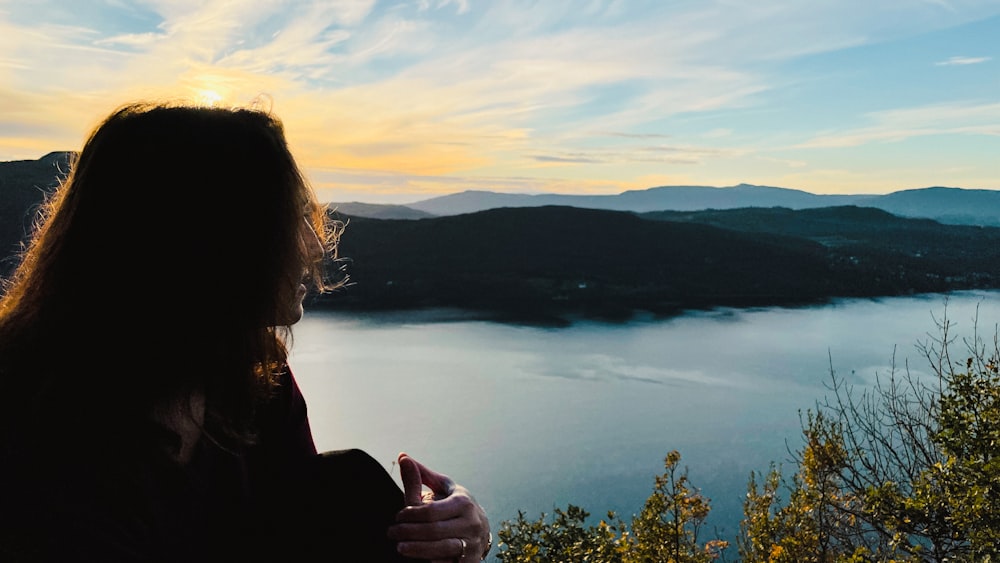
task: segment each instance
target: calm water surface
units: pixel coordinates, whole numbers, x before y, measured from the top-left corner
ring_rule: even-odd
[[[946,312],[944,295],[844,301],[821,307],[797,309],[727,310],[693,313],[673,319],[613,325],[582,321],[567,328],[537,328],[468,320],[449,312],[363,315],[310,312],[296,328],[291,363],[308,402],[314,435],[320,450],[363,447],[390,469],[400,450],[464,483],[487,509],[495,528],[522,509],[531,519],[572,502],[601,517],[609,509],[628,516],[640,509],[669,450],[678,449],[694,483],[713,501],[712,525],[727,540],[736,536],[748,473],[766,470],[770,461],[782,462],[788,459],[787,445],[798,447],[799,413],[824,397],[831,368],[861,385],[889,371],[894,352],[897,366],[908,361],[911,371],[928,371],[915,345],[935,332],[935,320]],[[960,334],[970,334],[978,306],[980,327],[991,334],[1000,318],[1000,292],[965,292],[947,298],[947,314]]]

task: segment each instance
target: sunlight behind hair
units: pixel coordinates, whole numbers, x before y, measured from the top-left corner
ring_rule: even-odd
[[[224,98],[224,97],[214,90],[203,89],[198,91],[195,100],[198,104],[213,107]]]

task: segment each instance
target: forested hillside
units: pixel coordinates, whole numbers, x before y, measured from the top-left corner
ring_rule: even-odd
[[[317,305],[366,308],[399,308],[433,306],[468,307],[506,315],[548,317],[577,313],[610,318],[625,318],[636,309],[669,316],[681,309],[716,306],[786,305],[818,302],[830,297],[898,295],[959,289],[996,287],[1000,276],[1000,229],[941,225],[933,221],[898,218],[881,211],[862,208],[836,208],[809,210],[765,209],[636,215],[629,213],[552,206],[548,207],[495,209],[477,213],[413,221],[350,218],[340,249],[354,286],[317,301]]]
[[[500,208],[459,215],[410,219],[378,219],[347,215],[352,210],[366,210],[365,204],[344,204],[330,214],[349,223],[341,242],[342,262],[330,263],[330,271],[350,275],[350,285],[334,293],[313,298],[309,306],[359,310],[458,307],[478,311],[493,318],[560,324],[577,315],[613,320],[625,320],[638,310],[668,316],[692,308],[810,304],[837,297],[888,296],[966,289],[1000,287],[1000,228],[940,224],[928,219],[905,219],[874,208],[844,206],[793,210],[779,207],[642,213],[558,206]],[[39,204],[68,169],[68,153],[52,153],[38,160],[0,163],[0,274],[9,274]]]

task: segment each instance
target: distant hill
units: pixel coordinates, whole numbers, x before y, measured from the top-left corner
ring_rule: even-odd
[[[402,205],[390,205],[359,202],[335,202],[331,204],[343,215],[391,219],[412,219],[468,213],[503,207],[533,207],[556,205],[643,213],[663,210],[686,211],[751,207],[801,209],[851,205],[878,208],[904,217],[925,217],[951,224],[1000,226],[1000,190],[935,187],[899,191],[884,195],[822,195],[789,188],[742,184],[729,187],[694,186],[663,186],[640,190],[632,190],[613,195],[511,194],[486,191],[465,191]],[[53,186],[61,166],[64,173],[69,152],[53,152],[36,161],[0,162],[0,190],[5,182],[21,187],[11,189],[21,194],[9,197],[4,190],[0,192],[0,245],[8,244],[19,221],[10,222],[8,214],[24,208],[23,203],[37,200],[38,191],[25,195],[24,186]]]
[[[30,231],[34,216],[34,212],[45,197],[69,170],[70,152],[52,152],[37,160],[31,160],[0,162],[0,275],[10,274],[12,264],[10,258],[20,247],[20,243]]]
[[[825,196],[792,189],[741,184],[737,186],[723,188],[704,186],[668,186],[626,191],[616,195],[509,194],[484,191],[466,191],[411,203],[406,206],[438,215],[448,215],[472,212],[501,207],[534,207],[548,205],[559,205],[595,209],[641,212],[664,210],[695,210],[712,208],[721,209],[756,206],[770,207],[781,206],[795,209],[820,206],[855,204],[871,196]]]
[[[897,215],[913,217],[929,217],[944,223],[959,224],[1000,225],[1000,191],[994,190],[954,188],[944,187],[927,188],[898,191],[878,197],[872,206],[876,207]]]
[[[353,218],[342,240],[341,254],[349,259],[348,272],[355,284],[344,292],[327,296],[316,303],[342,307],[406,308],[428,306],[450,306],[483,310],[524,317],[553,316],[582,309],[601,316],[627,316],[635,307],[667,313],[686,307],[713,304],[764,304],[778,300],[817,300],[827,295],[829,274],[822,246],[810,241],[777,236],[749,236],[709,226],[644,220],[630,213],[552,206],[531,208],[497,209],[470,214],[411,221]],[[794,289],[799,279],[816,280],[812,288]]]
[[[719,306],[742,307],[817,303],[833,297],[885,296],[964,289],[1000,287],[1000,228],[943,225],[933,221],[898,218],[880,210],[852,207],[807,210],[757,209],[694,212],[673,217],[556,206],[494,209],[476,213],[412,221],[355,218],[342,239],[341,254],[351,259],[347,267],[355,286],[317,300],[314,305],[347,308],[463,307],[523,318],[559,319],[568,314],[580,313],[605,318],[627,318],[635,309],[668,315],[683,309]]]
[[[327,205],[341,215],[385,219],[417,219],[433,217],[433,214],[402,205],[380,204],[374,204],[358,202],[332,202]]]
[[[937,187],[899,191],[886,195],[823,195],[785,188],[741,184],[732,187],[684,186],[666,186],[599,196],[546,194],[534,195],[471,191],[447,195],[411,203],[406,206],[436,215],[450,215],[503,207],[533,207],[547,205],[564,205],[585,208],[640,212],[667,210],[686,211],[751,207],[801,209],[850,205],[879,208],[901,216],[931,218],[944,223],[1000,226],[1000,191]]]
[[[1000,263],[1000,228],[965,225],[945,225],[930,219],[903,218],[879,209],[849,206],[798,210],[779,208],[751,208],[686,212],[663,211],[641,214],[643,218],[675,222],[689,222],[749,233],[777,234],[804,238],[828,247],[829,255],[860,263],[894,263],[911,271],[922,271],[929,276],[938,276],[955,280],[969,276],[968,283],[976,285],[975,276],[993,269],[993,263]]]
[[[399,309],[434,306],[469,308],[500,317],[537,322],[560,322],[570,315],[582,314],[607,319],[627,319],[636,309],[669,316],[685,309],[719,306],[764,306],[818,303],[834,297],[886,296],[1000,287],[1000,227],[949,225],[928,219],[904,218],[873,206],[880,203],[900,214],[925,214],[980,221],[996,212],[1000,192],[946,188],[913,189],[884,196],[819,196],[796,190],[746,185],[731,188],[665,187],[627,192],[614,196],[522,196],[472,191],[427,201],[448,203],[417,210],[352,202],[335,204],[337,217],[350,219],[340,250],[353,284],[343,290],[315,298],[309,306],[366,309]],[[38,160],[0,163],[0,271],[6,275],[39,205],[67,171],[70,153],[52,153]],[[640,212],[586,208],[593,203],[640,209],[657,208],[672,200],[678,206],[710,206],[716,209],[663,210]],[[500,208],[448,216],[462,206],[489,204]],[[577,205],[540,205],[547,197]],[[373,219],[362,214],[421,218]],[[822,202],[841,202],[836,206],[814,207]],[[858,197],[867,207],[847,203]],[[425,217],[434,210],[446,216]],[[777,208],[762,202],[784,202]]]

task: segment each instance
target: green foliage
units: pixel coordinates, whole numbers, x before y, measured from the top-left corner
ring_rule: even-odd
[[[963,361],[953,362],[948,348],[954,345],[947,319],[939,323],[940,335],[919,346],[932,367],[932,377],[920,379],[908,370],[898,373],[895,369],[858,393],[832,372],[831,398],[802,417],[803,444],[794,454],[795,470],[787,479],[773,464],[765,474],[751,473],[737,545],[743,563],[847,563],[1000,562],[1000,338],[995,336],[989,350],[977,335],[966,341]],[[574,506],[556,511],[552,521],[519,519],[501,525],[501,562],[577,562],[647,563],[651,562],[704,563],[720,558],[729,544],[718,539],[702,543],[698,535],[710,510],[709,502],[690,483],[686,471],[679,470],[680,453],[671,452],[641,512],[627,524],[612,513],[597,525],[585,526],[588,513]]]
[[[883,561],[900,563],[924,561],[899,550],[886,548],[860,515],[865,512],[864,497],[852,489],[843,478],[849,456],[843,440],[834,435],[830,441],[821,429],[830,424],[821,414],[809,414],[804,431],[806,443],[798,454],[798,470],[787,483],[783,481],[780,471],[772,465],[759,486],[756,473],[750,476],[738,546],[741,561],[748,563],[844,563]],[[782,504],[779,492],[783,487],[788,493],[788,502]]]
[[[619,528],[620,522],[612,511],[608,513],[609,524],[603,520],[593,527],[584,524],[590,514],[579,507],[570,504],[566,510],[556,508],[550,523],[546,521],[544,513],[537,521],[529,521],[525,519],[523,512],[519,512],[516,521],[504,521],[498,534],[500,540],[498,557],[500,561],[514,563],[573,561],[588,561],[614,563],[623,563],[624,544],[621,540],[628,532]]]
[[[997,451],[1000,440],[1000,374],[998,370],[1000,352],[995,345],[993,354],[983,362],[981,354],[968,359],[964,370],[950,371],[947,378],[948,386],[940,401],[939,426],[933,440],[945,456],[944,461],[930,469],[916,496],[922,505],[929,505],[947,514],[953,531],[967,542],[969,556],[976,561],[1000,560],[1000,456]]]
[[[631,533],[627,538],[626,562],[667,561],[682,563],[706,563],[714,560],[729,544],[715,540],[699,544],[699,533],[710,511],[709,501],[690,485],[687,472],[679,470],[680,453],[673,451],[666,456],[664,474],[656,477],[653,492],[646,502],[641,512],[632,518]]]
[[[504,521],[498,534],[500,539],[498,559],[504,563],[560,562],[643,563],[649,562],[708,563],[717,559],[728,546],[728,542],[717,540],[700,543],[699,532],[710,511],[710,503],[689,482],[687,472],[679,470],[680,454],[674,450],[665,457],[665,473],[656,477],[653,491],[639,514],[632,517],[630,526],[610,511],[607,519],[590,526],[584,524],[590,514],[571,504],[566,510],[556,509],[549,523],[544,514],[536,521],[528,521],[521,512],[515,521]]]
[[[803,426],[804,446],[796,453],[797,471],[786,484],[773,466],[759,486],[756,475],[751,476],[739,543],[740,556],[748,562],[816,561],[821,562],[870,561],[960,561],[979,562],[1000,560],[1000,461],[996,454],[1000,433],[1000,350],[995,337],[990,354],[977,335],[966,342],[967,360],[953,363],[949,351],[951,326],[946,319],[939,324],[940,336],[920,346],[935,374],[930,381],[919,379],[908,371],[899,376],[894,372],[857,396],[840,378],[833,376],[833,398],[805,418]],[[784,484],[789,499],[783,504],[777,494]]]

